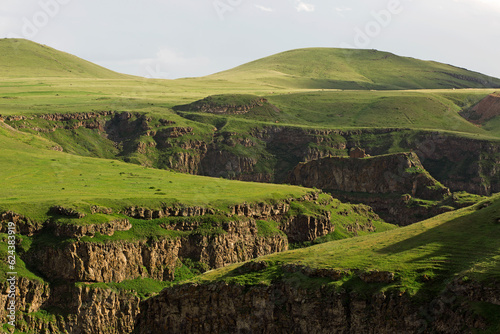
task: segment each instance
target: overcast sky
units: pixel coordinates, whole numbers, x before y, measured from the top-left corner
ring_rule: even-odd
[[[234,67],[243,63],[286,50],[308,47],[344,47],[376,49],[421,59],[444,62],[500,78],[500,0],[193,0],[0,0],[0,37],[23,37],[65,51],[119,72],[149,77],[170,78],[206,75]]]

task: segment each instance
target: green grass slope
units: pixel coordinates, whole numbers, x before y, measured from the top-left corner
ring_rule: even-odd
[[[19,39],[0,39],[0,77],[8,78],[39,77],[99,78],[114,79],[125,78],[130,76],[117,73],[72,55],[27,40]]]
[[[76,156],[47,149],[55,145],[37,136],[20,132],[12,129],[0,122],[0,182],[4,190],[0,195],[0,211],[13,210],[26,215],[39,216],[45,214],[51,205],[105,205],[114,206],[141,205],[152,208],[163,205],[160,203],[208,206],[216,207],[246,202],[257,202],[303,196],[309,189],[282,185],[251,183],[196,176],[138,166],[117,161]]]
[[[474,206],[441,215],[413,225],[377,234],[326,243],[307,248],[290,251],[259,258],[272,264],[266,272],[240,275],[237,269],[240,265],[235,265],[200,276],[202,281],[224,280],[250,284],[258,284],[270,279],[278,279],[276,266],[293,263],[315,268],[339,269],[348,271],[385,271],[395,273],[396,279],[389,287],[398,289],[414,294],[440,290],[448,282],[457,276],[470,278],[480,281],[500,278],[500,240],[498,236],[500,229],[500,196],[497,195]],[[345,281],[333,282],[334,285],[350,284],[347,276]]]
[[[219,123],[223,123],[222,119],[231,120],[225,130],[232,131],[238,131],[237,127],[229,128],[230,124],[234,125],[236,120],[240,122],[257,121],[268,123],[306,127],[345,129],[364,128],[399,128],[425,130],[442,130],[488,137],[498,136],[496,125],[480,127],[464,119],[459,113],[463,109],[472,105],[483,98],[487,92],[482,89],[465,89],[463,90],[421,90],[399,91],[331,91],[298,92],[287,94],[275,94],[262,96],[275,108],[269,111],[261,110],[253,110],[237,115],[219,115],[211,118],[219,118]],[[180,113],[194,119],[201,119],[203,113],[193,107],[183,109],[189,111]],[[191,106],[199,106],[205,103],[205,109],[211,106],[207,103],[210,97],[192,103]],[[229,99],[234,99],[234,95],[225,94],[216,96],[212,98],[220,100],[225,96]]]
[[[161,108],[163,113],[171,113],[170,108],[212,96],[248,96],[252,94],[265,98],[281,110],[261,110],[242,115],[232,115],[226,116],[255,121],[313,127],[343,128],[380,127],[423,129],[435,129],[490,136],[498,136],[498,122],[495,118],[481,128],[466,121],[458,113],[476,103],[494,90],[485,89],[435,90],[401,91],[400,88],[423,88],[500,86],[500,80],[439,63],[427,62],[376,51],[317,48],[290,51],[249,63],[234,69],[207,77],[176,80],[150,80],[118,74],[65,53],[26,40],[4,39],[0,41],[0,72],[0,116],[50,113],[87,112],[97,110],[110,110],[147,112]],[[360,91],[322,91],[318,88],[336,88],[365,89]],[[282,86],[270,92],[266,78]],[[383,92],[369,91],[365,88],[397,89]]]
[[[467,103],[467,99],[477,98],[474,91],[469,91],[467,97],[462,96],[460,101],[456,102],[438,92],[427,91],[423,92],[417,91],[348,91],[336,92],[326,91],[323,92],[297,93],[293,94],[268,96],[268,100],[286,113],[289,119],[283,119],[284,122],[307,125],[320,125],[334,127],[387,127],[421,129],[437,129],[461,132],[478,133],[487,134],[485,131],[472,124],[459,115],[461,104]],[[485,92],[476,92],[481,96]]]
[[[248,63],[227,71],[222,72],[209,76],[209,78],[233,81],[245,80],[250,82],[259,81],[272,86],[298,88],[321,89],[410,89],[477,88],[500,87],[500,79],[489,77],[485,75],[449,65],[430,61],[424,61],[412,58],[402,57],[386,52],[371,50],[339,49],[332,48],[310,48],[287,51]]]

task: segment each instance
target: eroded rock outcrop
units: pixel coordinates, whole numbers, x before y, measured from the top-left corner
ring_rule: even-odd
[[[16,309],[28,312],[36,312],[46,303],[50,296],[51,290],[48,283],[33,279],[30,279],[23,277],[16,279],[14,286],[15,286],[15,295]],[[7,297],[11,291],[9,282],[0,282],[0,318],[4,319],[8,314],[8,305],[10,298]]]
[[[322,287],[314,289],[304,289],[281,282],[276,282],[269,285],[246,286],[219,282],[205,285],[189,284],[166,289],[157,296],[143,302],[135,327],[136,333],[149,334],[161,332],[178,333],[218,333],[222,332],[241,333],[414,333],[449,333],[470,332],[487,328],[486,320],[473,312],[471,306],[462,299],[449,295],[453,286],[430,302],[422,304],[415,303],[409,295],[392,292],[381,292],[365,296],[354,292],[337,292],[333,289]],[[461,296],[466,296],[472,291],[468,290]]]
[[[446,206],[438,206],[418,205],[418,201],[413,198],[435,201],[442,200],[450,195],[449,189],[443,186],[427,173],[415,153],[401,153],[381,156],[361,158],[359,154],[354,158],[330,157],[299,164],[290,174],[288,181],[293,184],[320,188],[330,192],[339,199],[353,203],[360,203],[371,206],[377,214],[387,222],[403,226],[408,225],[454,209]]]
[[[173,169],[181,172],[249,181],[284,183],[290,171],[299,163],[334,156],[347,156],[350,149],[360,146],[371,156],[386,154],[397,148],[415,152],[426,169],[438,180],[452,190],[487,195],[500,191],[500,145],[498,141],[474,139],[433,131],[419,131],[408,129],[374,129],[340,130],[309,129],[276,125],[255,128],[246,133],[223,131],[223,124],[213,128],[213,133],[200,133],[193,127],[176,126],[175,122],[167,119],[155,119],[144,114],[112,111],[97,111],[88,113],[66,114],[55,114],[29,117],[21,116],[8,116],[5,122],[16,129],[31,129],[52,140],[57,140],[58,136],[46,134],[55,131],[74,131],[84,127],[97,132],[102,138],[101,146],[107,147],[104,158],[119,157],[127,161],[153,167]],[[79,152],[85,152],[95,146],[76,141],[69,144],[60,140],[58,150],[72,151],[72,147],[82,146]],[[484,110],[497,104],[484,101]],[[93,150],[92,155],[103,155],[103,150]],[[493,115],[488,110],[485,117]],[[495,94],[491,99],[498,99]]]
[[[59,284],[51,286],[47,283],[32,279],[20,278],[17,283],[16,302],[17,314],[16,329],[21,332],[32,333],[51,333],[92,334],[96,333],[111,334],[118,334],[131,333],[134,328],[134,322],[140,311],[140,298],[126,291],[117,291],[112,289],[91,287],[82,285],[77,286],[70,284]],[[5,319],[8,299],[3,292],[0,296],[0,318]],[[43,309],[59,310],[66,316],[44,315],[36,313]],[[5,286],[0,285],[2,293]]]
[[[312,241],[322,236],[324,236],[334,231],[335,229],[330,220],[331,216],[330,212],[325,212],[324,215],[317,217],[302,215],[297,216],[285,221],[280,227],[288,237],[288,240],[293,243],[299,242]]]
[[[441,199],[450,194],[449,190],[441,185],[426,172],[415,153],[402,153],[389,155],[359,159],[332,157],[299,164],[291,173],[288,181],[292,184],[302,185],[308,187],[315,187],[335,191],[376,194],[410,194],[415,197],[433,200]]]
[[[44,223],[16,213],[12,211],[8,211],[0,214],[0,232],[5,234],[8,230],[7,225],[8,222],[14,222],[19,233],[24,235],[31,236],[36,233],[42,230]]]
[[[117,231],[129,231],[132,227],[128,219],[115,219],[106,223],[96,224],[87,224],[85,225],[71,224],[47,223],[46,226],[53,231],[53,234],[58,237],[69,238],[79,238],[85,236],[93,237],[97,234],[111,236]]]
[[[174,271],[180,259],[187,258],[207,264],[211,268],[218,268],[233,263],[244,261],[259,256],[287,250],[288,244],[286,236],[279,234],[264,237],[259,235],[255,220],[235,221],[218,224],[220,232],[193,233],[185,237],[172,238],[168,239],[106,242],[78,241],[58,247],[37,247],[25,258],[30,266],[51,280],[65,280],[75,282],[119,282],[140,277],[146,277],[164,281],[174,279]],[[195,231],[201,223],[197,226],[192,226]]]

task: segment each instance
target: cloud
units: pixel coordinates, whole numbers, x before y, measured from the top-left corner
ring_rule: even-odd
[[[304,11],[307,12],[313,12],[315,11],[315,7],[314,5],[305,3],[299,0],[300,1],[296,1],[296,5],[295,7],[298,12]]]
[[[500,2],[497,1],[499,0],[479,0],[479,2],[495,10],[500,11]]]
[[[338,12],[351,11],[352,11],[352,8],[346,7],[337,7],[334,9]]]
[[[456,2],[466,3],[472,6],[483,6],[489,9],[496,11],[500,11],[500,2],[497,0],[453,0]]]
[[[274,9],[267,7],[265,7],[260,5],[256,5],[254,6],[262,11],[269,12],[273,12],[274,10]]]

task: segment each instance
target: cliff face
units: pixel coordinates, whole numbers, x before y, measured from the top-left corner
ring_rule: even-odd
[[[368,296],[346,291],[335,291],[330,288],[320,287],[306,289],[278,281],[270,285],[245,286],[220,282],[205,285],[189,284],[165,289],[158,295],[143,301],[126,292],[118,292],[102,288],[57,286],[50,288],[47,284],[25,280],[20,283],[18,305],[21,310],[37,310],[39,304],[48,307],[59,307],[65,304],[65,312],[72,316],[44,319],[32,314],[23,314],[23,321],[18,329],[24,332],[125,334],[130,333],[219,333],[223,332],[240,333],[244,332],[331,333],[450,333],[471,332],[475,330],[485,330],[488,326],[487,320],[474,311],[473,304],[479,302],[495,306],[500,306],[498,285],[492,284],[488,286],[473,282],[454,281],[440,294],[426,303],[418,302],[405,294],[379,292]],[[6,301],[0,297],[0,305],[6,305]],[[5,312],[3,307],[1,317]]]
[[[403,153],[384,156],[364,158],[363,159],[331,157],[300,164],[293,169],[288,180],[292,184],[344,192],[359,192],[373,194],[410,194],[418,198],[434,200],[441,199],[450,193],[448,189],[442,186],[425,171],[416,154],[412,153]]]
[[[263,203],[251,205],[246,204],[233,206],[227,218],[214,215],[215,210],[198,207],[175,208],[169,207],[154,210],[140,207],[131,207],[124,210],[121,214],[138,219],[151,220],[166,217],[179,217],[172,222],[163,223],[160,228],[175,234],[171,237],[160,237],[152,239],[142,238],[136,240],[92,241],[97,232],[113,236],[116,231],[130,230],[132,226],[127,219],[116,219],[109,223],[95,225],[78,225],[49,221],[41,225],[39,230],[31,231],[37,243],[37,233],[45,238],[60,237],[69,238],[70,241],[54,245],[48,245],[42,242],[28,252],[24,257],[28,265],[50,280],[64,280],[74,282],[118,282],[139,277],[145,277],[161,280],[173,280],[175,269],[179,261],[186,258],[206,264],[211,269],[288,249],[288,240],[286,235],[277,230],[272,234],[260,235],[256,219],[280,221],[289,210],[290,205],[284,202],[272,205]],[[9,212],[3,219],[15,218],[19,223],[23,217]],[[59,213],[63,211],[68,215],[83,214],[62,208]],[[287,218],[291,222],[302,219],[301,215]],[[314,231],[310,234],[317,237],[325,235]],[[329,218],[325,216],[325,222],[331,226]],[[242,217],[231,221],[231,216]],[[314,223],[309,228],[314,229]]]
[[[50,302],[53,306],[66,305],[68,308],[67,312],[73,316],[59,320],[59,327],[62,332],[66,331],[70,333],[80,334],[89,333],[103,333],[107,334],[132,333],[134,320],[140,312],[140,299],[127,292],[118,292],[108,289],[84,287],[73,287],[69,288],[55,289],[53,298]],[[60,295],[72,296],[68,306],[68,300],[57,300]]]
[[[113,334],[132,333],[134,322],[140,311],[140,299],[127,292],[119,292],[109,289],[70,285],[53,285],[35,280],[20,278],[17,284],[16,305],[18,311],[16,328],[22,333],[70,333],[75,334],[94,333]],[[7,314],[6,310],[8,301],[6,295],[0,294],[0,301],[0,316],[3,320]],[[66,316],[46,316],[36,313],[41,309],[47,309],[58,310]],[[4,292],[5,286],[1,283],[0,287]]]
[[[255,220],[223,223],[221,234],[205,235],[198,233],[193,233],[186,237],[172,239],[146,240],[132,242],[120,241],[103,243],[78,241],[61,247],[40,247],[33,250],[27,257],[28,264],[38,272],[50,280],[63,280],[75,282],[119,282],[140,277],[146,277],[164,281],[173,280],[175,269],[181,259],[189,259],[207,264],[209,268],[214,269],[230,264],[281,251],[288,249],[288,242],[286,236],[279,234],[272,236],[259,236]]]
[[[350,158],[330,157],[299,164],[292,171],[289,176],[288,182],[292,184],[320,188],[334,194],[336,198],[354,203],[362,203],[371,206],[385,221],[399,225],[408,225],[445,212],[451,208],[412,205],[413,198],[436,201],[441,200],[450,194],[449,189],[443,186],[427,173],[415,153],[402,153],[375,157],[357,158]]]
[[[419,153],[423,156],[422,160],[428,171],[438,179],[443,179],[443,183],[452,189],[463,190],[473,193],[484,195],[489,195],[500,191],[500,144],[470,139],[463,139],[455,137],[448,137],[442,140],[441,144],[437,145],[434,152],[430,151]],[[453,168],[453,172],[448,172],[446,176],[444,174],[448,168]]]
[[[498,141],[479,140],[435,132],[429,132],[398,129],[323,130],[281,126],[256,127],[248,132],[226,132],[223,125],[211,133],[195,128],[195,122],[190,126],[181,126],[174,121],[166,119],[156,119],[137,113],[104,111],[78,114],[55,114],[29,117],[7,117],[5,121],[14,128],[37,132],[55,141],[64,148],[72,149],[82,147],[73,153],[99,156],[106,152],[105,158],[120,157],[128,161],[155,167],[172,169],[188,173],[242,180],[264,182],[284,182],[289,172],[299,163],[331,156],[346,156],[349,149],[358,146],[363,148],[371,155],[380,155],[388,153],[396,148],[415,152],[425,168],[439,181],[454,191],[465,191],[485,195],[500,191],[500,145]],[[94,136],[92,145],[84,145],[81,140],[65,143],[72,138],[71,132],[89,129],[100,134],[103,139],[97,144],[107,150],[91,149],[95,144]],[[64,135],[55,136],[56,132]]]
[[[450,333],[469,332],[486,328],[486,320],[473,312],[469,303],[487,298],[489,294],[485,291],[473,296],[474,287],[464,286],[457,290],[457,284],[451,284],[447,290],[430,302],[423,305],[416,303],[407,294],[381,293],[365,296],[351,292],[336,292],[331,289],[317,288],[312,290],[298,288],[286,283],[275,282],[268,286],[256,286],[248,287],[220,282],[204,285],[185,285],[166,289],[157,296],[145,301],[141,305],[141,312],[135,326],[136,333],[149,334],[161,332],[178,333],[219,333],[223,332],[240,333],[413,333]],[[497,300],[489,300],[494,305],[499,305]],[[498,295],[498,289],[493,293]]]
[[[359,146],[366,149],[367,153],[373,156],[388,153],[386,149],[396,142],[399,147],[409,151],[413,150],[418,156],[426,170],[435,178],[453,191],[463,191],[483,195],[488,195],[500,191],[500,142],[467,138],[436,132],[412,132],[408,130],[396,130],[388,133],[381,133],[376,136],[377,142],[373,142],[373,136],[366,136],[362,134],[350,135],[348,139],[349,147]]]
[[[220,267],[288,249],[288,242],[310,241],[334,231],[330,212],[325,210],[311,215],[291,211],[294,205],[316,205],[320,199],[318,193],[312,193],[297,199],[289,199],[274,204],[258,203],[233,205],[223,216],[215,209],[199,207],[166,207],[160,208],[128,207],[116,212],[109,208],[92,206],[89,213],[59,206],[48,209],[58,217],[65,217],[61,223],[55,218],[45,222],[37,222],[13,212],[6,212],[1,217],[1,223],[15,220],[24,238],[30,237],[30,249],[19,248],[19,255],[26,264],[27,268],[43,278],[45,282],[34,279],[21,278],[17,285],[17,305],[20,328],[24,331],[59,333],[132,333],[135,319],[141,311],[138,294],[105,287],[100,283],[115,283],[143,278],[165,281],[173,281],[178,269],[188,262],[199,264],[206,270]],[[161,228],[172,233],[171,237],[132,239],[112,239],[119,232],[133,233],[135,223],[132,219],[148,220],[151,224],[161,224]],[[77,221],[91,214],[113,215],[114,219],[102,224],[86,224],[68,223],[68,217]],[[0,307],[8,304],[7,288],[4,283],[0,297]],[[8,308],[2,307],[0,318],[6,319]],[[106,234],[110,240],[100,240]],[[98,287],[90,286],[94,283],[99,283]]]
[[[317,216],[295,215],[287,215],[291,205],[284,203],[270,205],[262,203],[254,205],[247,204],[234,206],[229,215],[243,217],[239,220],[218,222],[216,217],[209,227],[213,232],[207,231],[202,218],[198,214],[203,212],[208,214],[213,211],[197,207],[181,209],[166,208],[161,210],[152,210],[141,208],[131,208],[125,211],[128,215],[141,219],[151,219],[173,214],[177,216],[195,217],[191,220],[161,226],[166,230],[179,233],[190,232],[187,236],[131,241],[123,240],[103,242],[84,241],[80,240],[56,246],[36,246],[25,257],[27,264],[49,280],[64,280],[74,282],[119,282],[140,277],[146,277],[158,280],[173,280],[175,269],[180,261],[188,258],[194,261],[206,264],[208,268],[213,269],[288,249],[288,242],[312,241],[335,230],[330,220],[330,212],[326,211]],[[55,235],[71,238],[94,235],[90,233],[82,234],[80,228],[50,222],[45,225]],[[260,235],[256,219],[280,221],[279,227],[284,233],[277,231],[272,234]],[[122,226],[122,221],[118,220],[116,230]],[[87,230],[93,230],[91,225],[87,225]]]

